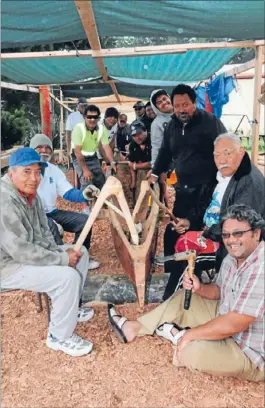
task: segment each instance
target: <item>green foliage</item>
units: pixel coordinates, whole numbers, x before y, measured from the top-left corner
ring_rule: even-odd
[[[25,110],[23,108],[19,109],[16,109],[12,112],[4,110],[2,111],[1,124],[1,149],[5,150],[12,147],[15,144],[21,144],[30,132],[31,128],[31,123],[26,114]]]

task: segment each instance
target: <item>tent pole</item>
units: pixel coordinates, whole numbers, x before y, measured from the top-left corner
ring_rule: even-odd
[[[64,126],[64,109],[62,104],[61,104],[60,105],[60,146],[59,157],[59,161],[62,162],[63,160],[63,144]],[[60,99],[61,103],[63,102],[63,93],[61,87],[60,89]]]
[[[254,92],[253,114],[252,137],[252,141],[251,158],[253,163],[256,164],[258,163],[258,150],[259,142],[260,120],[260,104],[257,99],[260,97],[261,93],[262,70],[263,56],[263,46],[257,46],[255,53],[255,69]]]
[[[41,121],[42,129],[42,133],[52,139],[51,115],[50,108],[51,110],[50,102],[49,87],[47,86],[39,86],[40,104]]]

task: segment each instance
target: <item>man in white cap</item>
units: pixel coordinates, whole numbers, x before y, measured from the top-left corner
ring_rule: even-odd
[[[37,191],[41,199],[44,210],[48,218],[48,223],[57,244],[62,245],[63,243],[59,233],[58,228],[54,221],[60,225],[65,231],[75,233],[74,243],[76,242],[87,220],[88,216],[87,214],[57,209],[56,205],[57,197],[59,196],[66,200],[73,202],[87,203],[87,199],[83,197],[87,193],[74,188],[68,181],[62,171],[56,166],[48,162],[51,160],[53,149],[52,143],[50,138],[43,134],[37,134],[30,140],[30,147],[39,153],[42,161],[47,163],[47,167]],[[95,260],[90,258],[89,265],[89,269],[94,269],[98,268],[100,264]],[[84,242],[84,245],[89,252],[90,246],[91,230]]]
[[[78,103],[76,112],[72,112],[68,117],[67,119],[65,128],[66,132],[66,138],[67,152],[70,156],[71,150],[71,137],[72,131],[75,125],[79,123],[84,122],[84,118],[83,116],[85,107],[88,105],[86,98],[82,97],[78,98]]]

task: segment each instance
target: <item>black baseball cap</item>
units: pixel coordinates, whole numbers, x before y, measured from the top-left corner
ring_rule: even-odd
[[[78,104],[87,105],[88,103],[86,98],[82,97],[81,97],[79,98],[78,99]]]
[[[130,135],[133,137],[142,132],[146,132],[146,128],[143,122],[139,121],[134,121],[130,126]]]
[[[145,107],[144,103],[142,101],[138,101],[134,104],[133,108],[141,108]]]

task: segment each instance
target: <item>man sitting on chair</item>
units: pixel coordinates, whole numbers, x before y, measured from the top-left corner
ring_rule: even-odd
[[[265,218],[265,205],[264,201],[265,193],[265,182],[264,177],[258,168],[251,162],[248,154],[243,147],[240,146],[240,140],[238,136],[231,133],[224,133],[217,137],[214,143],[214,159],[217,169],[218,169],[215,188],[212,196],[212,200],[207,209],[198,201],[199,205],[190,212],[190,219],[186,220],[189,226],[185,229],[179,228],[177,224],[168,226],[169,233],[165,234],[164,243],[164,250],[165,256],[174,254],[177,240],[187,231],[204,229],[204,237],[211,237],[216,241],[221,241],[219,220],[220,212],[225,211],[231,204],[244,204],[248,205],[254,209]],[[171,273],[164,293],[163,300],[168,299],[174,292],[185,267],[182,262],[168,261],[165,264],[165,272]],[[222,242],[216,254],[216,260],[215,264],[216,272],[219,270],[221,263],[227,252]],[[202,197],[201,202],[206,202]]]
[[[80,251],[75,251],[71,245],[65,246],[58,246],[55,242],[47,222],[47,218],[42,206],[41,201],[37,194],[37,189],[41,181],[41,176],[47,167],[47,163],[41,162],[39,154],[33,149],[27,147],[19,149],[10,156],[8,173],[1,179],[1,210],[0,214],[1,242],[1,287],[5,289],[20,289],[47,293],[52,303],[51,317],[46,344],[50,349],[62,351],[72,356],[81,356],[89,353],[92,348],[92,342],[83,339],[74,333],[77,322],[85,322],[92,318],[94,314],[93,309],[80,307],[80,301],[87,274],[89,262],[88,252],[83,246]]]
[[[176,347],[173,360],[173,365],[186,367],[192,370],[222,376],[230,376],[251,381],[264,381],[264,255],[264,245],[265,221],[261,216],[248,206],[242,205],[232,205],[222,217],[222,238],[228,253],[223,262],[217,280],[215,284],[202,284],[196,276],[190,278],[188,272],[185,272],[183,286],[185,290],[192,290],[191,304],[188,310],[184,310],[184,291],[178,291],[166,301],[136,321],[129,321],[117,313],[113,305],[108,306],[109,321],[112,327],[123,342],[131,342],[138,336],[151,335],[156,334],[172,342]]]

